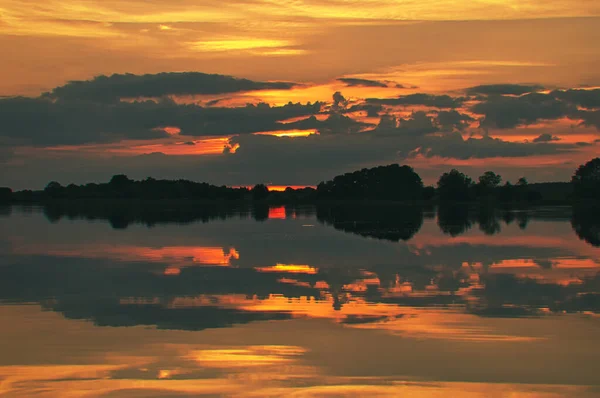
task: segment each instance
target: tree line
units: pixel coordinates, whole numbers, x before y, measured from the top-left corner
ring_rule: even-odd
[[[421,178],[411,166],[392,164],[391,165],[368,168],[336,176],[332,180],[320,182],[316,188],[288,189],[282,192],[269,191],[266,185],[258,184],[251,188],[236,188],[182,180],[159,180],[149,177],[140,181],[131,180],[125,175],[115,175],[106,183],[71,184],[64,186],[55,181],[49,182],[43,191],[22,191],[14,192],[9,188],[0,188],[0,202],[39,201],[61,199],[131,199],[170,200],[189,199],[216,201],[244,201],[299,202],[358,200],[373,200],[415,202],[466,202],[484,200],[508,203],[513,202],[538,202],[545,199],[540,189],[533,188],[542,184],[529,184],[524,176],[513,184],[508,181],[504,182],[501,176],[492,171],[487,171],[475,181],[465,174],[455,169],[445,173],[438,179],[436,186],[425,186]],[[545,184],[555,190],[562,190],[562,199],[600,200],[600,158],[596,158],[576,168],[570,184],[553,183]]]

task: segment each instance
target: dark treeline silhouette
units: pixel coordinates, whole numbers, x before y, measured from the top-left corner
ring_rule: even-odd
[[[317,197],[324,199],[364,199],[406,201],[415,201],[432,198],[431,191],[425,191],[421,178],[411,167],[394,164],[387,166],[381,166],[336,176],[333,180],[322,182],[317,186]],[[431,197],[426,198],[428,193]]]
[[[64,186],[55,181],[50,182],[43,191],[25,191],[13,192],[8,188],[0,188],[0,203],[11,202],[28,202],[71,199],[103,199],[174,200],[238,201],[267,201],[273,203],[318,202],[327,201],[359,201],[434,202],[442,203],[483,201],[501,203],[565,203],[583,201],[600,200],[600,158],[596,158],[577,168],[570,183],[547,183],[529,184],[524,176],[513,184],[508,181],[504,182],[501,176],[492,171],[487,171],[476,180],[455,169],[445,173],[438,180],[436,186],[424,186],[421,178],[411,167],[395,164],[364,169],[335,177],[331,180],[319,183],[316,189],[310,188],[296,189],[288,188],[282,192],[270,191],[265,184],[257,184],[251,189],[220,186],[183,180],[158,180],[151,178],[135,182],[124,175],[114,175],[108,183],[91,183],[80,185],[71,184]]]
[[[219,187],[206,183],[200,183],[184,180],[158,180],[150,178],[140,181],[134,181],[123,175],[114,175],[108,183],[97,184],[91,183],[83,185],[70,184],[66,187],[57,182],[50,182],[43,191],[43,196],[54,199],[111,199],[116,198],[139,199],[189,199],[230,200],[241,200],[256,193],[245,188],[231,188],[223,186]]]

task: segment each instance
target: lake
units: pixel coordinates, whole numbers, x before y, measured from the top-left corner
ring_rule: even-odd
[[[469,397],[600,397],[600,221],[589,212],[564,208],[544,208],[512,211],[458,206],[435,209],[401,206],[278,206],[230,207],[211,205],[66,204],[43,207],[0,207],[0,397],[25,397],[352,396]]]

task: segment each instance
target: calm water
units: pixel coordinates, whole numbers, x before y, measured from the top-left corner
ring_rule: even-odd
[[[531,397],[600,397],[600,223],[584,212],[571,216],[569,209],[543,209],[515,212],[450,208],[435,212],[414,208],[388,207],[215,209],[203,207],[117,208],[106,206],[92,208],[0,208],[0,397],[80,397],[290,396]]]

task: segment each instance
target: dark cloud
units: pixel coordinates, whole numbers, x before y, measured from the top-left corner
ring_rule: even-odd
[[[205,106],[210,107],[217,105],[220,102],[224,100],[221,98],[220,98],[218,99],[211,100],[206,102]]]
[[[537,85],[530,85],[508,84],[495,84],[491,85],[481,85],[473,87],[467,89],[467,94],[501,95],[521,95],[542,90],[544,87]]]
[[[583,120],[582,124],[586,126],[593,126],[600,130],[600,110],[595,110],[597,111],[579,111],[574,114],[579,118]]]
[[[373,80],[364,79],[356,78],[339,78],[337,80],[346,84],[346,86],[351,87],[361,86],[364,87],[380,87],[385,88],[389,86],[384,82]]]
[[[474,121],[473,118],[465,114],[460,113],[454,110],[448,111],[439,111],[437,114],[437,121],[440,126],[443,130],[450,130],[456,129],[461,131],[468,127],[470,122]]]
[[[346,108],[346,113],[356,112],[360,112],[363,111],[367,113],[367,116],[371,117],[375,117],[379,116],[379,111],[380,113],[383,109],[384,108],[380,105],[364,104],[358,104],[354,105],[347,109]]]
[[[544,134],[541,134],[532,141],[535,143],[550,142],[555,141],[559,141],[560,139],[559,137],[551,135],[552,134],[546,133],[542,133]]]
[[[59,101],[55,102],[44,99],[18,98],[0,99],[0,118],[3,122],[0,126],[0,136],[11,139],[23,144],[40,145],[74,145],[93,142],[112,142],[127,139],[154,139],[169,136],[166,132],[155,128],[165,126],[163,117],[166,109],[174,109],[177,105],[164,103],[158,104],[153,102],[133,103],[104,104],[74,101],[70,102]]]
[[[556,119],[567,116],[573,112],[573,107],[547,94],[532,93],[517,97],[492,96],[481,102],[474,105],[471,109],[474,113],[485,115],[480,125],[484,127],[511,128],[521,125],[531,124],[542,119]]]
[[[139,75],[129,74],[114,74],[110,76],[98,76],[91,80],[83,81],[72,81],[43,95],[53,99],[86,100],[106,102],[112,102],[123,98],[160,97],[170,95],[221,94],[247,91],[271,89],[287,90],[293,88],[296,84],[287,82],[262,82],[222,75],[194,72],[166,73]]]
[[[373,133],[377,135],[398,135],[404,137],[418,137],[436,132],[440,129],[435,125],[433,118],[428,116],[425,112],[419,111],[413,113],[410,117],[397,119],[392,116],[383,116],[381,119],[379,124]]]
[[[319,120],[314,116],[298,121],[286,124],[282,126],[281,130],[316,130],[322,134],[348,134],[355,133],[372,125],[360,122],[342,114],[338,113],[332,113],[324,120]]]
[[[341,92],[337,91],[332,95],[333,103],[331,110],[332,112],[336,112],[344,110],[347,107],[348,103],[347,99],[343,96]]]
[[[588,90],[575,89],[571,89],[566,91],[560,90],[552,91],[551,95],[558,99],[563,100],[572,104],[587,108],[600,108],[600,89]]]
[[[464,99],[460,97],[454,98],[447,95],[435,95],[418,93],[416,94],[412,94],[395,98],[384,99],[376,98],[369,98],[365,101],[370,104],[385,105],[421,105],[440,108],[454,108],[458,107],[463,103]]]
[[[247,134],[233,137],[230,141],[231,146],[240,145],[236,152],[209,156],[175,156],[158,153],[130,157],[118,156],[107,158],[90,157],[82,153],[67,153],[59,157],[41,157],[33,155],[20,155],[4,166],[0,185],[19,189],[30,188],[43,188],[51,179],[66,184],[71,182],[108,181],[112,175],[124,173],[134,179],[143,179],[147,177],[204,181],[219,185],[251,185],[262,182],[277,184],[314,184],[345,172],[383,164],[408,162],[417,155],[464,159],[495,157],[523,157],[528,156],[566,154],[577,149],[576,145],[558,143],[551,145],[543,143],[511,143],[489,137],[464,139],[459,132],[452,133],[416,135],[397,133],[380,134],[367,131],[355,134],[325,134],[294,138]],[[436,178],[447,169],[447,164],[421,170],[429,178]],[[562,168],[555,171],[561,179],[570,177],[572,170],[560,175]],[[517,178],[526,172],[522,170],[510,178]],[[512,175],[503,169],[502,174]]]
[[[576,146],[567,144],[561,145],[547,145],[543,143],[527,143],[507,142],[500,139],[487,136],[480,138],[472,138],[464,139],[460,133],[457,132],[441,136],[426,137],[420,142],[419,150],[415,151],[412,155],[420,154],[428,157],[437,156],[445,158],[453,158],[462,159],[500,157],[524,157],[537,155],[554,154],[574,150]]]
[[[161,127],[173,126],[180,127],[182,135],[195,136],[212,136],[250,133],[285,129],[285,125],[278,121],[291,118],[311,115],[320,112],[321,103],[303,105],[290,103],[280,107],[272,107],[264,103],[235,108],[205,108],[194,104],[184,105],[168,100],[155,101],[102,103],[85,101],[71,101],[23,98],[0,99],[0,119],[4,122],[0,126],[0,136],[16,140],[23,144],[34,145],[74,145],[88,143],[116,142],[125,139],[155,139],[169,136]]]
[[[480,125],[484,127],[511,128],[534,123],[540,120],[552,120],[566,117],[583,120],[583,125],[592,126],[600,129],[600,110],[595,109],[600,107],[600,90],[555,90],[548,94],[540,93],[532,93],[523,95],[519,97],[509,97],[496,95],[485,98],[471,108],[473,112],[486,116]],[[587,108],[595,110],[581,110],[580,107]]]

